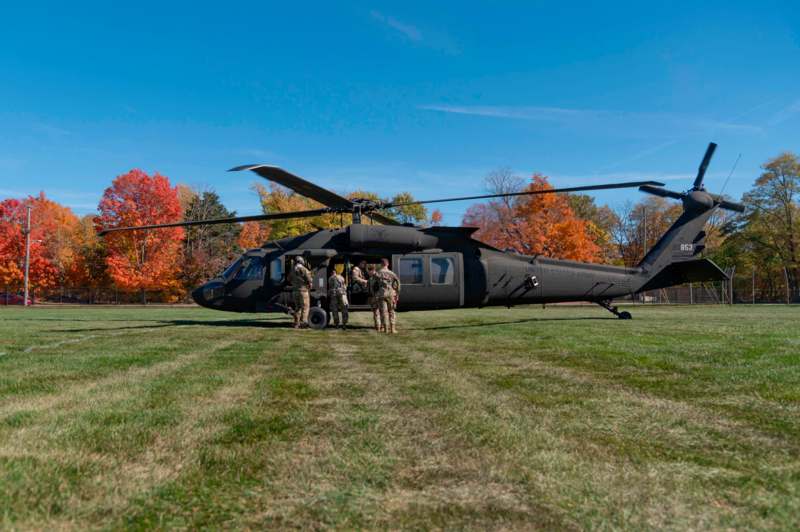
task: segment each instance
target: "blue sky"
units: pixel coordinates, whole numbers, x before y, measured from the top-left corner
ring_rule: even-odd
[[[545,172],[557,186],[648,178],[667,180],[673,188],[687,189],[709,140],[720,143],[706,182],[717,193],[741,153],[741,158],[724,192],[737,197],[750,186],[766,159],[786,150],[800,151],[800,7],[794,2],[597,2],[568,5],[551,2],[387,2],[253,3],[141,2],[124,6],[106,2],[20,2],[2,7],[0,19],[0,198],[45,192],[81,214],[93,211],[104,188],[119,174],[136,167],[165,174],[174,181],[215,188],[229,207],[244,215],[260,211],[250,187],[256,176],[224,172],[228,167],[255,162],[277,164],[334,190],[371,189],[388,195],[406,189],[421,199],[481,192],[484,174],[501,166],[525,174]],[[641,197],[634,191],[603,193],[597,199],[615,205]],[[445,204],[445,222],[458,224],[466,204]]]

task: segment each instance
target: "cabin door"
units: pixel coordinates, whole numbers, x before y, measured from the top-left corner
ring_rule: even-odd
[[[463,306],[464,302],[463,269],[463,259],[460,253],[424,253],[420,254],[399,254],[393,255],[393,269],[400,279],[402,285],[399,302],[399,310],[450,308]]]

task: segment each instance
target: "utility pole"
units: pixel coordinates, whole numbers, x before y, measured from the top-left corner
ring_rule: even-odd
[[[23,305],[28,307],[29,289],[29,276],[30,254],[31,228],[31,213],[32,207],[30,203],[27,206],[27,214],[25,234],[26,238],[25,258],[24,267],[24,298]]]

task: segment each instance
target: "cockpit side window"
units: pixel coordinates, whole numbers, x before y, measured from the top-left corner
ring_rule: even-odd
[[[283,278],[284,272],[283,263],[283,259],[279,257],[274,259],[270,262],[270,278],[273,283],[277,284],[281,282]]]
[[[241,267],[236,275],[236,280],[262,280],[264,275],[264,267],[263,260],[259,257],[251,256],[244,259]]]
[[[221,275],[223,278],[228,279],[237,271],[242,262],[242,258],[238,259],[227,268],[224,271]]]

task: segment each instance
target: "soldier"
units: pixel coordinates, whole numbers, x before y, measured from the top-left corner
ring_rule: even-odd
[[[351,279],[353,292],[358,293],[366,293],[368,290],[368,281],[365,276],[366,266],[366,261],[362,260],[355,266],[351,270]]]
[[[374,322],[374,327],[376,331],[380,332],[382,328],[382,325],[380,313],[380,309],[377,298],[378,286],[378,282],[374,265],[370,265],[367,267],[368,287],[368,302],[372,310]]]
[[[305,266],[305,262],[303,258],[298,256],[295,260],[294,266],[291,272],[290,281],[292,288],[295,308],[294,311],[294,328],[304,328],[308,327],[308,318],[310,307],[309,290],[312,285],[312,277],[311,273]]]
[[[334,327],[339,327],[340,320],[339,316],[340,310],[342,314],[342,329],[346,329],[349,317],[348,312],[348,305],[345,278],[334,269],[328,279],[328,296],[330,312],[333,314]]]
[[[400,288],[400,282],[398,277],[389,268],[389,261],[385,258],[381,260],[381,266],[375,276],[378,286],[377,297],[380,308],[381,319],[383,327],[381,328],[387,333],[396,334],[396,320],[395,316],[396,298],[399,294]]]

